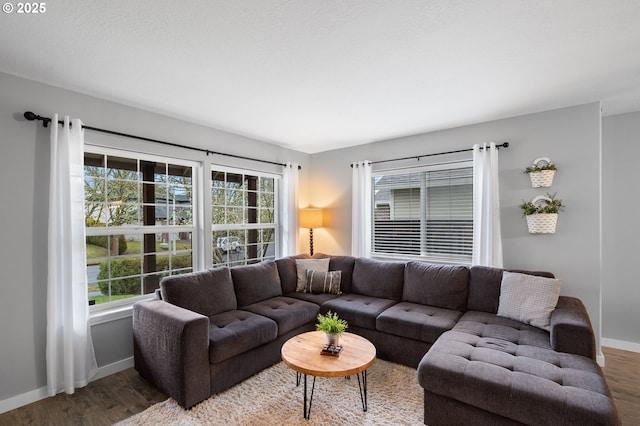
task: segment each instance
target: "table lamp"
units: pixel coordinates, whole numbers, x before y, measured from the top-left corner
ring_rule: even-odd
[[[313,256],[313,229],[318,228],[323,226],[323,213],[322,209],[318,208],[305,208],[300,210],[299,215],[299,226],[303,228],[309,228],[309,243],[310,255]]]

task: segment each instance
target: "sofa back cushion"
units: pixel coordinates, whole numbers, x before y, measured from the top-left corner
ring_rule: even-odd
[[[400,301],[402,297],[405,264],[401,262],[389,261],[382,261],[366,258],[356,258],[354,266],[351,288],[351,293],[354,293],[369,296]]]
[[[288,294],[296,291],[297,277],[296,259],[308,259],[311,257],[307,254],[299,254],[301,255],[290,256],[275,260],[281,283],[282,291],[283,294]]]
[[[481,311],[496,314],[498,310],[503,272],[504,269],[481,266],[470,266],[469,294],[467,304],[467,310],[474,311]],[[509,270],[508,271],[540,276],[550,278],[555,278],[551,272],[538,271]]]
[[[330,258],[329,271],[341,271],[341,291],[345,293],[350,293],[351,291],[352,280],[355,263],[356,258],[351,256],[335,256],[322,253],[315,253],[313,256],[314,259]]]
[[[250,265],[239,266],[230,268],[237,301],[239,307],[243,307],[274,297],[283,295],[282,291],[279,273],[275,261],[267,261]]]
[[[356,258],[349,256],[334,256],[330,258],[329,271],[341,271],[341,291],[347,293],[351,292],[353,274],[355,263]]]
[[[409,261],[406,266],[404,272],[404,283],[402,300],[407,302],[460,311],[466,311],[469,285],[469,270],[466,266],[454,265],[441,265],[415,261]]]
[[[180,275],[167,276],[161,280],[160,289],[162,299],[170,303],[209,317],[224,312],[237,309],[237,301],[230,271],[228,267],[219,267],[213,269]]]

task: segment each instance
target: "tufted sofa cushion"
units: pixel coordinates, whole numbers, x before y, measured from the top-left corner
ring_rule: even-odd
[[[315,321],[319,310],[319,306],[313,303],[288,297],[276,297],[259,302],[244,307],[241,309],[272,319],[277,325],[277,335],[281,336],[296,328]]]
[[[276,339],[277,335],[277,325],[273,320],[246,311],[234,310],[215,315],[210,318],[209,335],[209,359],[210,363],[216,363],[252,349]]]
[[[339,297],[329,300],[322,304],[320,311],[323,315],[328,311],[337,312],[341,318],[346,320],[350,326],[356,326],[373,330],[376,330],[376,320],[379,315],[388,308],[396,304],[395,300],[386,299],[356,294],[344,294]]]
[[[430,393],[461,402],[524,424],[546,425],[591,424],[613,425],[618,423],[615,407],[601,370],[591,359],[582,356],[554,351],[550,346],[548,333],[522,323],[482,312],[467,312],[453,329],[443,334],[436,342],[422,360],[418,368],[418,379],[426,394]]]
[[[401,302],[391,307],[380,314],[377,318],[377,329],[383,332],[408,338],[429,343],[433,343],[443,333],[451,329],[455,326],[457,320],[462,316],[462,312],[407,302]]]

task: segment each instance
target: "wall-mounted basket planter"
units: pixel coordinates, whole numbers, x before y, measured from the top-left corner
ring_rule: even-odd
[[[542,157],[535,160],[532,165],[524,171],[529,174],[532,187],[536,188],[539,187],[551,187],[552,185],[556,170],[555,166],[548,157]]]
[[[520,206],[524,211],[527,222],[528,232],[535,234],[551,234],[555,233],[558,219],[558,212],[563,210],[564,206],[561,200],[556,199],[554,194],[547,196],[536,196],[529,202],[525,202]]]
[[[529,233],[540,234],[551,234],[555,233],[558,219],[558,213],[547,213],[545,214],[535,214],[526,216],[527,224]]]

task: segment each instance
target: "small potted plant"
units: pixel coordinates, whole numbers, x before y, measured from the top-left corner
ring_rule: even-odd
[[[538,196],[529,201],[525,201],[519,206],[523,211],[523,213],[526,218],[529,233],[555,233],[559,212],[564,211],[564,206],[561,200],[556,198],[556,194],[551,195],[547,193],[547,196]]]
[[[526,168],[525,171],[530,177],[532,187],[548,187],[552,186],[554,176],[557,169],[556,165],[547,157],[542,157],[535,160],[532,165]]]
[[[348,327],[347,321],[339,318],[338,314],[328,311],[326,315],[318,314],[317,318],[318,322],[316,325],[316,330],[324,332],[326,336],[326,342],[327,346],[332,346],[330,345],[339,346],[339,337]]]

